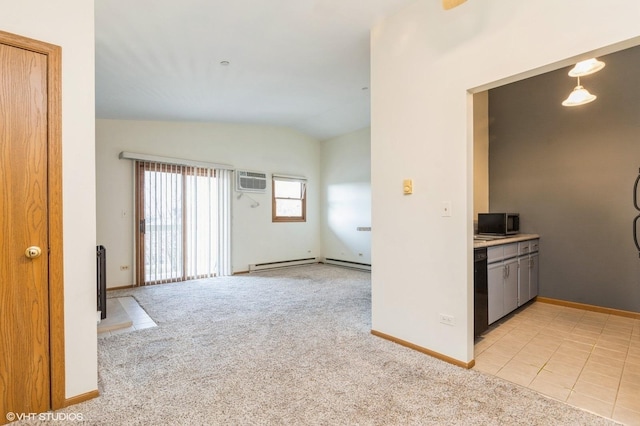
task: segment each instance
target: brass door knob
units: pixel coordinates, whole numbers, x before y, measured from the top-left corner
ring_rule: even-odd
[[[31,259],[38,258],[42,253],[42,251],[40,247],[36,246],[30,246],[32,247],[28,247],[25,251],[25,255],[26,257]]]

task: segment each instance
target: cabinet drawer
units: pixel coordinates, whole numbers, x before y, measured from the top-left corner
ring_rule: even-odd
[[[530,246],[529,251],[531,253],[538,252],[539,250],[539,239],[534,239],[536,240],[530,240],[529,242]]]
[[[510,243],[491,247],[487,248],[487,255],[488,263],[492,263],[511,258],[518,256],[518,243]]]
[[[530,253],[530,241],[528,240],[529,241],[524,241],[518,242],[518,255],[521,256],[526,255]]]
[[[503,259],[504,257],[504,253],[503,246],[499,245],[500,246],[495,246],[487,248],[487,259],[488,263],[491,263],[499,261]]]
[[[518,243],[509,243],[511,244],[507,244],[503,245],[504,250],[504,254],[503,258],[506,259],[513,258],[511,257],[516,257],[518,254]]]

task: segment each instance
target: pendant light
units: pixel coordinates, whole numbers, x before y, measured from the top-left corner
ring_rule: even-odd
[[[570,94],[567,99],[562,102],[562,105],[566,107],[583,105],[596,100],[597,96],[590,94],[580,83],[580,77],[592,74],[599,71],[605,67],[605,63],[595,58],[591,58],[586,60],[578,62],[568,73],[569,77],[577,77],[577,85]]]
[[[577,63],[567,74],[572,77],[577,77],[589,75],[599,71],[605,67],[605,63],[595,58],[591,58]]]
[[[562,105],[567,107],[583,105],[592,102],[598,97],[590,93],[584,87],[580,85],[580,77],[577,77],[577,85],[570,94],[567,99],[562,102]]]

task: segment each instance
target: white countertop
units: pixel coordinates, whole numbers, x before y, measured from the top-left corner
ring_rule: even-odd
[[[493,246],[512,243],[540,238],[539,234],[516,234],[518,235],[507,236],[494,239],[486,241],[484,240],[478,240],[474,239],[474,248],[490,247]]]

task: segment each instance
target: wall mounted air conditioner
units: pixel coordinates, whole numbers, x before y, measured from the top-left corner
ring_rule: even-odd
[[[240,171],[236,170],[236,190],[240,192],[251,192],[262,193],[266,192],[267,182],[267,177],[266,173],[249,171]]]

